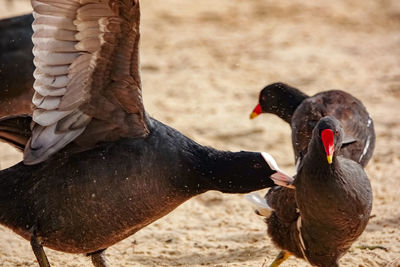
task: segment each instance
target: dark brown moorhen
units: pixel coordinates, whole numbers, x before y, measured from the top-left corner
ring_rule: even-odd
[[[346,135],[343,140],[343,146],[341,150],[341,155],[360,163],[364,168],[372,156],[375,145],[375,135],[373,121],[362,103],[358,99],[347,93],[339,90],[332,90],[319,93],[311,97],[308,96],[297,89],[282,83],[275,83],[265,87],[260,93],[259,98],[259,103],[249,117],[254,118],[261,113],[270,113],[275,114],[290,124],[292,129],[292,143],[295,155],[296,165],[300,163],[302,157],[306,154],[313,130],[317,122],[323,117],[328,115],[333,116],[340,121],[344,129]]]
[[[199,145],[175,130],[148,116],[143,108],[139,67],[139,2],[135,0],[87,0],[83,1],[33,0],[34,15],[33,36],[36,71],[33,122],[32,133],[29,127],[32,119],[28,116],[18,116],[2,119],[0,129],[3,139],[24,150],[24,161],[0,172],[0,222],[31,242],[32,248],[40,266],[50,266],[42,246],[70,253],[89,253],[95,266],[107,266],[102,253],[108,247],[131,235],[166,214],[191,197],[209,190],[216,190],[228,193],[244,193],[274,185],[274,180],[280,184],[292,183],[292,178],[281,172],[269,155],[253,152],[226,152]]]
[[[33,19],[32,15],[26,15],[22,16],[0,20],[0,117],[12,114],[14,115],[30,113],[33,93],[33,83],[34,79],[32,74],[34,70],[32,50],[33,46],[31,38],[33,33],[31,26]]]
[[[369,180],[361,165],[340,155],[341,144],[344,133],[339,121],[329,116],[320,120],[313,131],[307,153],[301,162],[294,183],[296,190],[276,186],[269,191],[264,199],[255,194],[245,196],[258,206],[260,214],[267,217],[268,232],[275,244],[283,250],[271,266],[276,267],[291,255],[307,260],[311,264],[317,266],[339,266],[338,261],[344,255],[351,245],[363,232],[369,220],[372,206],[372,192]]]

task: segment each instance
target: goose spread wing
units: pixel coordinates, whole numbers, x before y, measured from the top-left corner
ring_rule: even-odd
[[[32,101],[35,107],[33,114],[32,136],[24,151],[24,164],[35,164],[43,161],[73,141],[84,146],[91,146],[102,141],[113,141],[123,137],[141,137],[149,134],[145,120],[145,113],[141,97],[141,85],[138,54],[140,13],[138,0],[32,0],[33,12],[35,20],[33,24],[34,34],[32,38],[34,45],[35,81],[34,85],[35,93]]]

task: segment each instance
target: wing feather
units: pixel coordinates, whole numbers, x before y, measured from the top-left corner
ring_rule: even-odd
[[[63,118],[67,115],[73,112],[73,110],[62,111],[58,110],[51,110],[39,109],[39,108],[34,110],[32,118],[38,124],[44,126],[50,126],[54,124]]]
[[[65,17],[47,16],[43,15],[37,16],[35,16],[35,19],[32,26],[35,31],[39,29],[43,29],[44,28],[49,29],[49,28],[66,30],[73,31],[80,30],[75,28],[77,27],[73,24],[73,19]],[[40,33],[50,35],[50,33],[44,32]]]
[[[60,66],[54,65],[46,65],[46,63],[41,61],[37,58],[35,58],[34,61],[34,63],[41,71],[50,75],[59,75],[68,74],[69,70],[69,66],[67,65],[58,65]]]
[[[67,91],[67,88],[57,88],[43,84],[41,81],[37,80],[34,83],[35,94],[36,93],[40,94],[43,96],[60,96],[64,95]]]
[[[141,94],[138,50],[140,13],[138,0],[31,0],[34,11],[33,36],[35,63],[36,69],[34,73],[35,81],[34,85],[35,93],[32,101],[34,105],[32,136],[25,149],[24,156],[24,164],[35,164],[43,161],[73,141],[80,145],[92,145],[101,141],[113,141],[123,137],[142,137],[148,134]]]
[[[39,94],[35,94],[32,100],[33,104],[37,107],[41,109],[50,110],[57,109],[59,106],[61,101],[61,97],[53,96],[45,96],[47,97],[42,96]]]

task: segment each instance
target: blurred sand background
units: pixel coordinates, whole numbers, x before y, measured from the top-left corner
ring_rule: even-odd
[[[258,100],[258,91],[269,82],[282,81],[302,89],[309,95],[332,88],[348,91],[362,100],[375,121],[377,144],[374,156],[367,169],[374,191],[373,217],[364,233],[340,262],[342,266],[400,266],[400,175],[398,170],[400,159],[400,0],[347,0],[325,1],[283,0],[279,1],[265,0],[242,1],[216,0],[191,1],[183,0],[141,0],[142,16],[142,33],[141,52],[143,89],[145,106],[150,114],[201,143],[222,149],[266,151],[272,154],[283,168],[294,174],[293,158],[289,125],[271,115],[264,115],[251,122],[247,117]],[[111,266],[264,266],[271,262],[278,252],[266,234],[266,226],[241,195],[224,195],[217,192],[210,192],[187,201],[173,212],[132,236],[108,249],[106,254]],[[0,227],[0,266],[37,266],[29,243],[4,227]],[[61,253],[47,249],[47,254],[53,266],[92,266],[86,256]],[[28,0],[0,0],[0,18],[29,13],[31,8]],[[22,157],[14,149],[2,144],[0,148],[0,165],[4,168],[18,162]],[[282,266],[308,266],[303,260],[291,258]],[[386,247],[388,251],[360,249],[361,245],[377,245]]]

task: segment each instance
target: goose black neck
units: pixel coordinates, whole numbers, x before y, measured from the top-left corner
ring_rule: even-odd
[[[207,149],[206,153],[203,157],[203,164],[199,165],[197,171],[203,184],[206,185],[206,190],[216,190],[225,193],[245,193],[273,186],[274,182],[269,176],[276,172],[272,169],[271,170],[259,152],[234,152],[220,151],[212,149]]]
[[[275,182],[269,177],[276,172],[270,168],[259,152],[237,152],[221,151],[207,146],[203,146],[188,138],[174,129],[150,117],[148,121],[152,133],[150,138],[154,137],[157,149],[162,160],[158,160],[158,163],[164,162],[165,166],[170,166],[169,171],[173,173],[172,178],[173,183],[184,192],[191,196],[210,190],[217,190],[226,193],[245,193],[273,186]],[[174,162],[173,166],[169,162]]]

